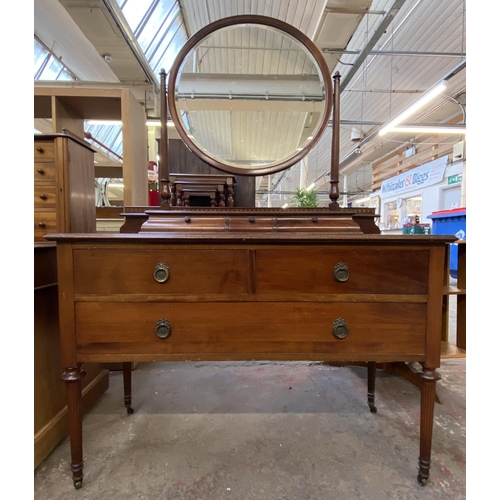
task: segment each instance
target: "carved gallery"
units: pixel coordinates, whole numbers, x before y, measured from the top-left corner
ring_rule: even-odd
[[[236,0],[38,0],[34,1],[34,490],[36,499],[286,499],[465,498],[466,262],[466,106],[465,1],[399,0]]]

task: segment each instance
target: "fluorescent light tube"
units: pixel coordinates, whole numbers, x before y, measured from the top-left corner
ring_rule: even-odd
[[[161,125],[160,121],[158,120],[153,120],[151,121],[147,121],[146,124],[147,126],[154,127],[160,127]],[[173,121],[167,121],[167,126],[170,127],[174,127],[174,125]]]
[[[394,127],[389,130],[392,132],[400,132],[417,133],[456,134],[466,134],[466,127],[448,127],[444,126],[442,127],[420,126],[417,125],[413,126],[408,126]]]
[[[86,120],[87,124],[92,125],[122,125],[122,121],[118,120],[94,120],[90,119],[92,120]]]
[[[434,98],[445,90],[446,86],[446,82],[442,82],[436,86],[429,91],[424,94],[416,101],[409,107],[402,112],[389,122],[379,131],[379,135],[384,135],[406,119],[415,113]]]

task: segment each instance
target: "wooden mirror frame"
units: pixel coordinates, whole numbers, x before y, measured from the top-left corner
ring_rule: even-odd
[[[330,113],[326,111],[323,115],[319,126],[310,141],[296,154],[271,166],[259,168],[243,168],[228,165],[218,160],[214,156],[207,154],[188,136],[184,128],[177,108],[175,88],[180,69],[185,59],[196,46],[209,35],[227,27],[246,24],[275,28],[287,34],[305,48],[313,58],[320,71],[320,77],[324,80],[325,98],[325,110],[331,110],[332,102],[332,93],[331,76],[325,61],[321,53],[311,40],[299,30],[282,21],[264,16],[252,15],[241,15],[221,19],[206,26],[193,35],[182,48],[175,60],[171,69],[168,84],[168,105],[172,119],[180,136],[189,149],[205,162],[218,169],[228,173],[241,175],[254,176],[265,175],[281,171],[295,164],[307,154],[318,141],[327,125]]]
[[[171,117],[178,133],[186,146],[202,160],[217,169],[227,173],[250,176],[258,176],[276,173],[292,166],[302,159],[311,150],[321,137],[328,123],[330,116],[329,110],[333,109],[332,153],[331,162],[330,198],[332,202],[329,208],[337,210],[339,193],[339,145],[340,115],[339,107],[340,103],[340,76],[337,71],[333,77],[334,83],[332,87],[332,77],[323,56],[317,47],[304,33],[292,26],[280,20],[265,16],[255,15],[239,15],[221,19],[209,24],[190,37],[178,54],[171,69],[168,84],[168,93],[166,83],[166,74],[163,68],[160,73],[160,91],[161,95],[160,114],[161,135],[160,142],[160,194],[162,208],[168,208],[170,204],[171,193],[169,184],[168,161],[168,135],[167,130],[168,108],[171,112]],[[272,27],[284,32],[307,48],[319,67],[325,88],[325,112],[321,122],[313,137],[305,147],[295,155],[275,165],[268,167],[253,169],[240,168],[226,165],[209,156],[194,143],[188,136],[182,124],[177,109],[175,99],[175,85],[180,67],[185,58],[196,45],[206,37],[220,29],[240,24],[252,24]]]

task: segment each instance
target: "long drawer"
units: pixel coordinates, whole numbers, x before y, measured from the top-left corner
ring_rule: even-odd
[[[249,281],[249,258],[247,250],[169,250],[111,251],[97,250],[74,250],[74,271],[75,293],[80,294],[234,294],[248,293]]]
[[[334,293],[352,294],[357,293],[400,294],[427,294],[427,286],[428,252],[420,250],[407,250],[403,251],[379,248],[351,249],[346,250],[310,249],[294,252],[270,249],[260,249],[256,251],[255,267],[256,273],[256,293],[269,292]]]
[[[282,302],[184,303],[78,302],[76,306],[76,342],[80,353],[95,354],[133,353],[140,354],[253,353],[345,353],[373,355],[419,355],[425,352],[426,303],[338,303],[316,302],[286,303]]]

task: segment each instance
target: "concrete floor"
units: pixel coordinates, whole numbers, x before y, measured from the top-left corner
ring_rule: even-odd
[[[65,439],[35,471],[35,496],[36,500],[133,499],[217,500],[222,499],[254,500],[335,499],[465,499],[466,396],[465,391],[466,359],[443,360],[438,392],[443,404],[436,404],[430,484],[422,488],[416,481],[419,449],[419,391],[407,381],[378,370],[376,393],[377,414],[371,414],[366,403],[366,369],[361,367],[338,367],[317,363],[140,363],[133,372],[133,405],[136,414],[128,416],[123,406],[121,372],[111,372],[109,389],[83,420],[84,474],[83,489],[74,490],[69,465],[69,442]]]

